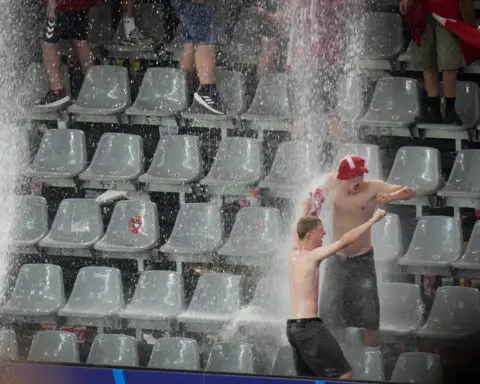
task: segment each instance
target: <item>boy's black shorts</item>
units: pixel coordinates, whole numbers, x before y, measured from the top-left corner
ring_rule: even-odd
[[[57,44],[61,40],[71,40],[86,41],[88,37],[88,17],[89,9],[76,11],[57,13],[57,20],[48,20],[46,24],[43,38],[45,43]]]

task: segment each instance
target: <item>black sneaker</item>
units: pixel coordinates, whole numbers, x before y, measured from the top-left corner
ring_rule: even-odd
[[[53,107],[62,105],[70,101],[70,96],[67,94],[65,89],[61,89],[63,90],[55,91],[49,90],[47,94],[45,95],[43,99],[36,103],[35,105],[39,107]]]
[[[199,104],[211,112],[215,114],[221,115],[225,115],[225,110],[223,105],[219,99],[218,94],[216,90],[212,90],[212,87],[205,86],[201,86],[194,94],[194,100]]]
[[[423,111],[421,115],[416,117],[415,120],[417,123],[430,124],[441,124],[443,123],[443,119],[441,113],[434,111],[430,106],[426,106],[423,110]]]
[[[445,113],[444,124],[449,124],[457,126],[462,126],[463,124],[462,120],[461,119],[455,110],[456,109],[451,109],[453,110],[448,111]]]

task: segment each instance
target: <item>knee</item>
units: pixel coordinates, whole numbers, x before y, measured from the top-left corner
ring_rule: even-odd
[[[353,377],[353,372],[351,369],[350,371],[339,377],[339,379],[351,380]]]

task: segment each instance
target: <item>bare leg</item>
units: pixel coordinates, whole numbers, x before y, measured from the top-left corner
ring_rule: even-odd
[[[195,45],[191,43],[187,43],[183,45],[182,52],[180,56],[179,64],[179,68],[183,70],[186,73],[188,85],[190,90],[193,90],[197,88],[197,78],[195,70]]]
[[[79,63],[84,74],[88,69],[88,68],[94,64],[94,56],[90,44],[86,41],[73,40],[73,43],[77,57],[78,57]]]
[[[424,71],[424,79],[426,92],[428,97],[435,97],[439,96],[438,91],[439,71],[435,68],[430,68],[425,70]]]
[[[380,343],[380,334],[379,330],[371,330],[365,329],[364,332],[364,344],[368,347],[378,347]]]
[[[122,3],[123,17],[126,18],[134,18],[135,13],[134,12],[135,0],[123,0]]]
[[[279,55],[278,49],[278,45],[276,40],[268,37],[262,36],[261,39],[261,44],[259,57],[259,61],[257,65],[256,75],[258,79],[259,78],[275,70],[277,64],[277,60]]]
[[[444,71],[443,74],[443,85],[444,93],[446,98],[455,98],[456,96],[457,73],[457,72],[458,71]]]
[[[352,379],[353,375],[353,371],[350,371],[345,374],[339,377],[339,379],[348,379],[346,380]]]
[[[195,51],[195,64],[200,85],[215,84],[216,82],[215,74],[216,62],[216,49],[214,45],[197,45]]]
[[[49,81],[50,89],[53,90],[58,90],[63,89],[63,86],[61,76],[61,59],[57,44],[49,43],[43,43],[43,55],[44,63]]]

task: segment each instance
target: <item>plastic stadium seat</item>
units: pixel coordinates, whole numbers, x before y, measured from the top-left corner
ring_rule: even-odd
[[[200,144],[200,140],[197,136],[181,135],[168,135],[161,138],[158,144],[151,164],[147,172],[138,178],[139,182],[146,184],[146,189],[152,191],[175,192],[184,188],[189,188],[188,185],[198,180],[201,176],[202,168]]]
[[[212,256],[223,243],[223,221],[220,207],[211,203],[189,203],[182,205],[176,219],[174,228],[167,242],[159,250],[168,255],[169,260],[173,261],[212,262]]]
[[[420,113],[420,86],[417,80],[407,78],[385,77],[377,81],[374,93],[366,114],[358,122],[359,126],[366,127],[407,128],[415,123],[415,119]]]
[[[364,94],[366,90],[366,86],[365,81],[362,77],[355,74],[350,74],[348,75],[342,75],[339,79],[337,86],[337,95],[338,103],[336,110],[341,118],[347,121],[354,121],[363,116],[365,109],[365,101]]]
[[[120,317],[127,320],[128,328],[141,329],[170,330],[177,316],[185,311],[185,307],[182,276],[176,272],[162,271],[147,271],[142,273],[136,287],[134,295],[131,301],[120,314]]]
[[[274,376],[297,376],[296,370],[294,365],[293,354],[292,350],[290,345],[285,345],[280,347],[277,352],[271,369],[270,374]]]
[[[14,330],[0,329],[0,360],[18,360],[18,344],[16,335]]]
[[[442,364],[440,356],[435,354],[420,352],[408,352],[400,355],[397,361],[392,375],[391,382],[398,383],[441,384],[443,383]]]
[[[117,269],[105,267],[82,267],[78,273],[72,292],[66,305],[58,312],[59,316],[66,318],[67,325],[76,326],[81,325],[85,326],[104,327],[114,326],[119,312],[123,309],[124,305],[123,286],[120,271]]]
[[[419,218],[414,234],[407,252],[399,261],[400,266],[406,267],[408,273],[447,276],[451,275],[451,264],[460,258],[462,254],[463,242],[463,234],[460,220],[452,217],[442,216],[427,216]]]
[[[424,306],[421,297],[421,293],[420,289],[417,285],[404,283],[384,283],[379,289],[380,311],[380,330],[384,336],[411,336],[419,329],[423,322],[423,316]]]
[[[148,368],[171,370],[200,370],[200,352],[198,344],[196,340],[192,339],[177,337],[166,337],[156,341],[154,345],[148,365]]]
[[[280,212],[277,208],[255,207],[248,207],[240,210],[236,217],[234,225],[228,240],[218,251],[219,255],[223,256],[228,264],[255,265],[262,265],[269,264],[276,255],[282,240],[282,233],[283,223]]]
[[[320,164],[317,146],[314,142],[292,141],[281,142],[278,148],[272,165],[268,174],[259,184],[260,188],[268,189],[268,193],[275,197],[287,197],[297,196],[298,192],[306,188],[320,173]]]
[[[205,367],[205,371],[214,372],[222,372],[234,374],[254,374],[253,365],[253,358],[254,358],[252,345],[244,343],[217,343],[212,347]]]
[[[121,133],[105,133],[101,137],[92,160],[89,166],[84,172],[79,175],[80,180],[85,181],[83,188],[106,189],[123,189],[136,190],[135,182],[138,177],[144,173],[144,163],[143,140],[141,136]]]
[[[163,117],[174,117],[184,111],[188,106],[188,88],[185,74],[181,69],[171,68],[148,68],[144,76],[138,94],[133,105],[126,111],[127,115],[135,116],[140,115]]]
[[[48,229],[47,203],[45,198],[40,196],[16,195],[16,213],[14,220],[13,227],[11,233],[12,243],[21,253],[38,253],[36,247],[39,241],[47,234]]]
[[[467,246],[463,255],[458,261],[451,264],[454,269],[454,273],[456,277],[469,278],[478,278],[480,275],[480,221],[477,221],[474,226]]]
[[[93,199],[65,199],[60,203],[50,230],[47,236],[40,241],[39,245],[47,250],[48,254],[66,255],[91,257],[93,245],[103,236],[103,221],[100,204]]]
[[[124,112],[130,103],[130,82],[127,68],[121,66],[105,65],[99,65],[97,66],[92,66],[87,72],[78,97],[74,104],[67,109],[69,113],[80,115],[115,115]]]
[[[80,364],[79,349],[76,335],[74,333],[58,331],[39,331],[34,336],[28,357],[28,361],[58,363],[71,363]]]
[[[344,353],[346,358],[353,370],[353,380],[363,380],[384,381],[383,356],[379,350],[374,351],[362,349],[345,349]]]
[[[397,151],[394,163],[390,172],[387,182],[391,184],[400,185],[407,185],[415,188],[417,195],[424,196],[433,195],[442,187],[442,170],[439,150],[435,148],[423,147],[410,147],[402,147]]]
[[[32,182],[39,182],[54,186],[63,187],[75,187],[75,183],[73,179],[79,175],[87,166],[87,160],[86,141],[84,132],[80,130],[60,129],[52,129],[46,131],[42,138],[39,149],[36,154],[32,162],[26,170],[26,174],[32,177]]]
[[[333,168],[336,170],[340,162],[345,156],[350,155],[359,156],[365,159],[366,163],[369,173],[365,175],[365,179],[382,179],[383,173],[383,168],[380,153],[380,149],[378,145],[371,144],[353,143],[348,143],[341,146],[338,150],[335,163],[334,162]]]
[[[232,275],[225,274],[205,273],[199,279],[193,296],[186,312],[178,316],[178,321],[181,329],[187,332],[197,332],[207,334],[216,334],[222,326],[226,324],[232,317],[235,312],[240,309],[241,301],[241,277]]]
[[[432,339],[463,339],[467,337],[476,335],[480,329],[480,295],[478,290],[473,288],[456,286],[448,286],[444,287],[440,287],[436,292],[432,308],[424,325],[417,333],[418,337]]]
[[[284,73],[273,73],[262,76],[258,84],[254,98],[248,110],[241,116],[242,120],[248,122],[251,129],[290,131],[290,110],[287,92],[288,76]]]
[[[0,312],[4,320],[8,320],[15,323],[28,322],[33,322],[39,324],[46,324],[44,323],[56,324],[56,316],[59,309],[63,307],[65,303],[65,296],[62,269],[59,265],[41,264],[25,264],[20,269],[15,285],[14,289],[7,302],[0,308]]]
[[[92,344],[87,360],[87,364],[98,365],[132,367],[137,367],[139,363],[136,341],[134,337],[118,334],[102,334],[96,336]]]
[[[227,137],[221,141],[213,164],[209,173],[205,178],[201,180],[201,184],[206,185],[211,193],[219,195],[247,195],[249,190],[258,182],[263,175],[263,153],[262,142],[256,139],[239,137]]]
[[[403,250],[403,236],[400,218],[398,215],[389,213],[385,218],[374,225],[371,230],[371,238],[374,251],[375,263],[392,264],[397,262],[400,257],[404,255]]]

